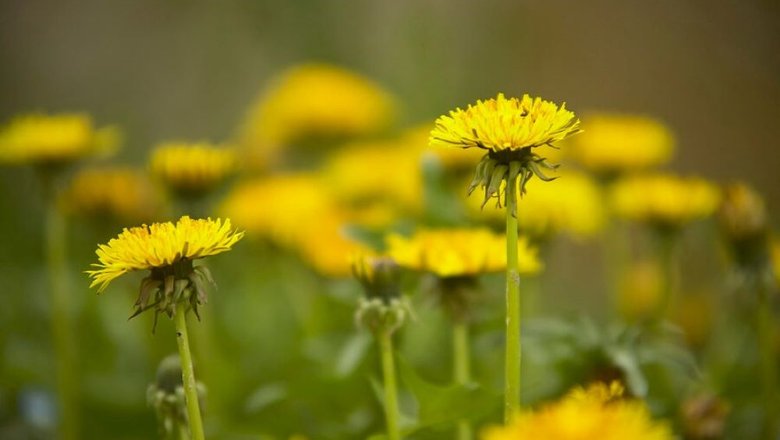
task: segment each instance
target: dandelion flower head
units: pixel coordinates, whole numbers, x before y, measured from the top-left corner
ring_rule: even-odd
[[[395,114],[395,103],[391,96],[376,84],[360,75],[338,67],[316,63],[296,66],[282,73],[251,109],[240,135],[242,143],[249,148],[266,150],[271,155],[281,148],[308,138],[332,138],[361,137],[382,131],[392,124]]]
[[[144,173],[134,169],[125,167],[105,167],[101,168],[89,168],[78,172],[73,178],[68,188],[63,195],[62,202],[67,211],[80,216],[98,218],[110,218],[129,221],[148,221],[153,219],[160,208],[160,201],[151,184]]]
[[[496,234],[486,229],[452,228],[454,229],[420,229],[409,237],[398,234],[392,234],[387,237],[387,252],[400,266],[415,270],[432,273],[440,277],[452,277],[473,276],[485,273],[502,271],[506,268],[506,241],[503,235]],[[537,257],[536,250],[529,246],[528,241],[522,238],[518,242],[519,270],[526,275],[540,272],[541,264]]]
[[[385,211],[403,213],[416,213],[422,209],[423,191],[419,155],[409,149],[401,148],[394,142],[375,142],[349,145],[331,155],[325,165],[323,172],[323,181],[340,202],[359,211],[363,208],[369,211],[374,210],[379,206],[386,207]]]
[[[506,426],[489,428],[481,435],[482,440],[509,440],[532,439],[577,440],[672,440],[674,436],[668,426],[662,422],[654,421],[644,403],[639,401],[626,400],[622,399],[623,389],[619,384],[613,383],[609,386],[602,384],[595,384],[586,389],[577,388],[561,399],[536,411],[523,412]]]
[[[118,132],[114,127],[96,128],[88,114],[67,114],[55,115],[31,114],[14,118],[4,127],[0,128],[0,162],[58,165],[67,163],[80,158],[108,152],[115,148],[118,142]]]
[[[582,124],[587,129],[580,135],[571,140],[569,152],[572,157],[587,168],[596,172],[611,174],[650,168],[667,163],[671,159],[675,145],[675,139],[669,128],[661,122],[648,117],[632,115],[608,114],[594,114],[583,118]]]
[[[720,194],[716,187],[703,179],[692,177],[681,177],[668,174],[655,174],[634,176],[622,179],[614,184],[612,189],[611,200],[614,210],[618,216],[631,220],[644,222],[666,227],[677,227],[692,221],[705,218],[713,214],[719,204]]]
[[[155,223],[139,227],[125,228],[122,233],[97,249],[98,263],[93,264],[94,269],[86,272],[92,279],[91,287],[97,286],[100,293],[116,278],[130,271],[167,268],[183,260],[189,261],[226,252],[244,236],[243,232],[238,232],[232,229],[230,220],[194,219],[184,215],[176,222]]]
[[[579,132],[579,121],[572,112],[566,109],[564,104],[560,106],[537,97],[533,98],[526,94],[521,98],[507,98],[500,92],[496,98],[481,101],[469,106],[464,110],[459,108],[438,118],[435,123],[435,127],[430,134],[430,144],[463,148],[480,148],[493,152],[512,151],[552,144]]]
[[[181,195],[198,195],[214,188],[236,170],[236,159],[235,154],[231,149],[218,147],[207,143],[170,142],[159,145],[152,153],[150,159],[150,168],[152,175],[175,193]]]

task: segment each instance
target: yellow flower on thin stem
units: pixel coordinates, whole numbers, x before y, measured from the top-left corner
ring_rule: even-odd
[[[586,168],[601,176],[608,177],[622,173],[641,170],[665,164],[670,160],[674,151],[675,141],[673,134],[662,122],[644,116],[621,114],[601,114],[584,115],[582,122],[587,129],[583,134],[572,139],[570,143],[569,155]]]
[[[87,114],[62,114],[58,115],[30,114],[16,117],[0,129],[0,164],[34,166],[42,183],[45,199],[45,251],[50,290],[52,339],[56,358],[57,396],[61,414],[58,435],[65,440],[74,440],[80,437],[79,430],[78,374],[75,364],[77,355],[72,318],[68,310],[70,296],[66,262],[67,254],[67,221],[58,202],[60,195],[60,179],[65,168],[77,160],[112,150],[117,145],[118,133],[114,127],[97,129]]]
[[[452,320],[453,328],[453,370],[455,382],[465,386],[471,382],[470,363],[469,322],[472,298],[478,289],[477,277],[481,274],[506,270],[506,238],[485,229],[452,228],[448,229],[421,229],[408,238],[398,234],[392,234],[387,237],[387,252],[402,267],[434,275],[433,293],[437,295],[441,304]],[[518,241],[519,270],[523,275],[536,273],[542,268],[534,250],[523,240]],[[457,440],[468,440],[472,438],[472,428],[469,420],[460,420],[457,427]]]
[[[159,145],[152,153],[150,159],[150,173],[175,195],[186,198],[201,197],[215,188],[236,171],[237,165],[236,156],[232,149],[213,145],[208,143],[169,142]]]
[[[671,440],[675,438],[667,424],[653,420],[647,407],[643,402],[622,398],[623,388],[618,383],[614,382],[608,386],[602,383],[595,384],[586,389],[577,388],[557,402],[549,404],[536,411],[530,411],[519,413],[503,427],[492,427],[486,430],[482,436],[482,440],[553,439],[558,440],[627,440]]]
[[[206,266],[193,266],[193,260],[226,252],[243,237],[243,233],[233,231],[229,220],[194,219],[184,216],[176,222],[158,223],[127,229],[106,244],[99,246],[96,252],[99,262],[93,265],[94,269],[86,272],[92,280],[91,287],[97,287],[100,293],[116,278],[131,271],[149,270],[151,274],[142,281],[138,298],[135,304],[135,316],[149,309],[154,309],[156,319],[159,313],[164,313],[174,320],[179,351],[182,363],[182,376],[191,434],[194,440],[205,440],[186,323],[186,312],[191,309],[198,316],[198,307],[206,302],[206,284],[215,284]]]
[[[118,145],[118,131],[115,127],[96,128],[88,115],[76,113],[56,115],[34,114],[19,116],[9,122],[7,126],[0,128],[0,162],[27,164],[56,167],[67,164],[77,159],[111,151]]]
[[[438,118],[430,135],[430,144],[461,148],[477,148],[485,150],[486,154],[477,166],[475,176],[469,187],[469,193],[479,187],[484,189],[483,204],[493,197],[506,202],[507,258],[507,312],[505,375],[505,420],[509,418],[520,406],[520,296],[519,291],[520,275],[518,269],[517,190],[522,195],[525,191],[527,182],[534,176],[546,181],[552,180],[543,170],[556,168],[534,150],[542,146],[551,146],[555,143],[579,132],[579,121],[572,112],[551,102],[525,95],[521,98],[507,98],[501,93],[496,98],[477,102],[464,110],[458,109]],[[503,183],[508,190],[504,190],[503,199],[500,191]]]

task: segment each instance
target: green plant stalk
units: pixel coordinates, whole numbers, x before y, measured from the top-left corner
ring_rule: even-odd
[[[662,283],[661,297],[659,299],[654,317],[655,323],[659,323],[666,318],[673,301],[675,300],[677,285],[677,261],[676,257],[677,237],[677,231],[662,231],[658,236],[658,259],[661,267]]]
[[[377,338],[380,346],[380,350],[384,382],[384,405],[387,428],[388,440],[401,440],[399,424],[398,399],[397,394],[396,376],[393,355],[393,351],[392,336],[390,331],[383,329],[377,332]]]
[[[182,302],[177,302],[174,320],[177,337],[177,342],[179,354],[181,359],[182,377],[190,429],[193,440],[204,440],[205,438],[199,405],[197,389],[189,343],[186,321],[186,304]]]
[[[520,292],[519,287],[520,281],[518,263],[518,244],[517,203],[517,173],[510,171],[510,176],[516,176],[509,179],[506,188],[506,226],[507,258],[506,281],[506,340],[505,363],[505,410],[504,417],[506,423],[520,410],[520,393],[521,377],[520,373],[521,357],[521,327]],[[512,162],[511,167],[520,166]]]
[[[73,335],[73,321],[70,313],[66,256],[66,220],[56,203],[53,188],[49,188],[49,196],[47,201],[45,230],[46,254],[49,275],[51,302],[52,335],[56,359],[56,371],[58,398],[61,414],[60,438],[64,440],[75,440],[79,438],[78,383],[76,367],[75,339]]]
[[[461,320],[453,323],[453,369],[455,382],[460,385],[466,385],[471,381],[469,331],[467,323]],[[470,421],[464,419],[458,422],[457,429],[457,440],[470,440],[474,437]]]
[[[772,313],[770,299],[764,281],[759,281],[759,301],[757,321],[758,331],[758,337],[760,345],[760,364],[761,384],[763,393],[765,418],[764,433],[764,439],[773,440],[777,438],[778,426],[778,398],[777,377],[778,369],[774,342],[775,338],[775,328]]]

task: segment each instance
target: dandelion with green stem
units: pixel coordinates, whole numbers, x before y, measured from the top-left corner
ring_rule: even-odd
[[[111,281],[128,272],[148,269],[150,273],[141,283],[139,294],[132,317],[136,316],[147,310],[153,310],[156,324],[159,314],[163,313],[174,321],[182,369],[182,373],[190,431],[193,439],[204,440],[204,434],[186,322],[186,313],[191,310],[199,317],[198,308],[207,301],[206,284],[215,284],[208,269],[204,265],[193,266],[194,260],[228,251],[244,234],[233,230],[229,220],[193,219],[185,215],[176,222],[159,223],[126,229],[117,237],[98,247],[96,252],[99,262],[93,265],[95,269],[86,271],[93,280],[90,287],[98,287],[98,293],[103,292]]]
[[[111,127],[97,129],[89,116],[82,114],[70,114],[54,115],[33,114],[15,118],[7,126],[0,128],[0,163],[15,165],[31,165],[35,167],[43,187],[46,211],[44,236],[51,306],[52,337],[56,360],[57,393],[61,419],[59,429],[60,439],[69,440],[80,438],[79,419],[79,383],[76,364],[78,357],[67,273],[67,221],[59,203],[64,174],[70,166],[81,159],[111,151],[117,142],[117,130]]]
[[[520,320],[520,278],[518,270],[518,258],[517,195],[525,193],[527,182],[535,176],[546,181],[553,180],[544,172],[557,168],[533,150],[539,147],[557,142],[579,132],[579,121],[572,112],[551,102],[525,95],[521,98],[506,98],[500,93],[497,98],[477,102],[464,110],[458,109],[438,118],[430,136],[430,144],[461,148],[482,148],[487,152],[477,166],[475,176],[468,188],[469,194],[479,187],[484,190],[483,206],[493,197],[499,206],[504,202],[506,210],[507,250],[506,328],[505,391],[505,419],[509,419],[520,407],[520,359],[521,355]]]
[[[469,338],[469,327],[473,319],[475,303],[480,299],[479,275],[506,269],[505,238],[483,228],[452,228],[447,229],[429,229],[419,230],[409,237],[393,234],[387,237],[387,251],[402,267],[421,272],[430,277],[429,290],[436,295],[442,307],[449,316],[453,327],[453,370],[455,383],[466,386],[471,383],[471,354]],[[523,275],[537,273],[541,267],[534,250],[529,247],[527,240],[523,239],[518,242],[519,270]],[[457,426],[457,440],[468,440],[474,438],[470,420],[460,420]]]
[[[388,440],[401,440],[400,419],[394,357],[393,334],[403,325],[411,311],[408,301],[400,293],[400,268],[392,258],[379,256],[358,255],[353,258],[352,270],[355,277],[363,286],[365,297],[360,299],[355,317],[358,325],[371,331],[379,345],[384,384],[384,406]]]

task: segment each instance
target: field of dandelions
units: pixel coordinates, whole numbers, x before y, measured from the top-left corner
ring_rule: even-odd
[[[4,286],[0,320],[0,439],[257,439],[658,440],[777,439],[780,432],[777,301],[780,249],[762,196],[746,181],[719,182],[702,175],[669,172],[679,146],[674,129],[652,115],[589,110],[559,97],[495,94],[440,110],[440,118],[400,126],[401,103],[374,80],[336,65],[309,62],[281,70],[269,81],[230,137],[211,143],[183,134],[153,146],[145,163],[126,163],[113,158],[128,134],[121,121],[101,121],[87,113],[20,113],[0,125],[0,174],[32,177],[36,221],[18,218],[5,246],[34,246],[0,269]],[[567,249],[594,248],[601,257],[579,260],[559,256],[562,242]],[[571,275],[584,269],[599,287],[596,291]],[[4,216],[13,214],[15,197],[3,201]]]

